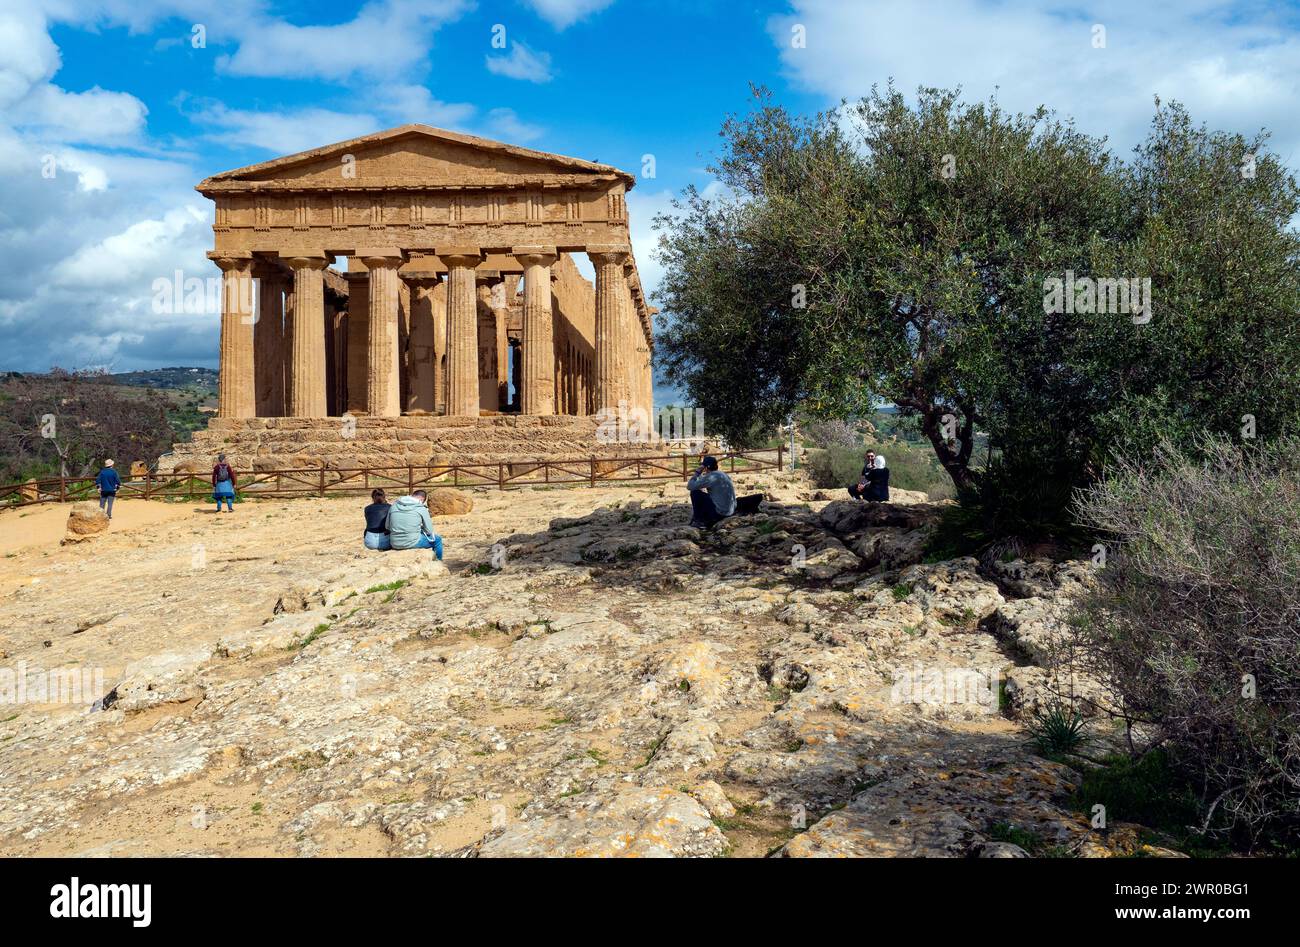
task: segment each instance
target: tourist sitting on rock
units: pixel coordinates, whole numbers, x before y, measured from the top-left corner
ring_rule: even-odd
[[[734,487],[728,475],[720,471],[717,459],[709,454],[702,458],[701,465],[687,483],[692,504],[692,518],[690,526],[698,528],[707,528],[732,515],[737,508]]]
[[[103,467],[97,476],[95,482],[99,490],[99,509],[105,510],[107,517],[111,520],[114,501],[117,493],[120,488],[120,478],[114,467],[114,459],[106,459]]]
[[[882,502],[888,501],[889,497],[888,489],[889,473],[884,457],[869,450],[864,457],[864,464],[858,482],[846,488],[853,499]]]
[[[363,539],[365,548],[373,550],[390,550],[391,544],[386,521],[392,505],[387,502],[385,490],[375,488],[371,495],[373,502],[364,508],[365,528]]]
[[[216,502],[217,512],[220,513],[222,500],[226,501],[228,512],[233,512],[233,499],[235,495],[236,474],[227,461],[226,454],[220,454],[212,472],[213,498]]]
[[[434,531],[431,517],[426,505],[426,491],[418,490],[409,495],[401,497],[391,505],[385,524],[392,550],[433,549],[435,557],[441,561],[443,557],[443,539]]]

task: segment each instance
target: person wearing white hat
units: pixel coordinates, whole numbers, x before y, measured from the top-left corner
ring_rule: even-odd
[[[120,478],[114,467],[114,460],[106,459],[103,467],[95,479],[100,494],[99,503],[100,509],[105,511],[111,521],[114,501],[121,484]]]

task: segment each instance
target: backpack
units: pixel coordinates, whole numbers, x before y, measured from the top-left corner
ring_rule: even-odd
[[[218,464],[216,468],[216,482],[220,483],[228,481],[231,479],[230,474],[230,469],[229,464]]]

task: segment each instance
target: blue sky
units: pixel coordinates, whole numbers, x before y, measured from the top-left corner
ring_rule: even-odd
[[[0,287],[0,371],[105,365],[121,370],[179,364],[216,364],[217,313],[161,315],[151,310],[153,280],[174,274],[216,275],[202,254],[210,246],[211,204],[191,189],[205,175],[414,120],[612,164],[639,174],[644,154],[655,155],[656,177],[640,180],[629,201],[636,253],[651,294],[658,279],[650,220],[687,184],[710,187],[706,168],[724,115],[747,108],[750,82],[764,84],[796,111],[829,108],[893,77],[902,88],[961,85],[970,99],[995,95],[1009,108],[1052,107],[1126,151],[1142,136],[1156,94],[1185,102],[1199,121],[1245,134],[1267,125],[1278,153],[1295,168],[1300,149],[1300,15],[1295,4],[1193,0],[1056,5],[1005,0],[750,3],[612,0],[377,0],[322,3],[222,0],[0,0],[0,252],[8,265]],[[506,49],[491,45],[496,26],[504,27]],[[804,48],[790,42],[796,27],[808,38]],[[207,45],[191,42],[201,24]]]

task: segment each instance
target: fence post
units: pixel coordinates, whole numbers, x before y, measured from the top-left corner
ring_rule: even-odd
[[[60,502],[66,502],[66,478],[63,476],[60,477]]]
[[[688,463],[687,455],[683,453],[681,458],[682,462],[682,479],[684,483],[689,480]]]
[[[153,475],[151,471],[146,473],[145,499],[147,500],[151,498],[151,491]]]
[[[408,464],[408,489],[407,491],[408,495],[414,492],[414,484],[413,465]]]
[[[595,458],[590,458],[590,486],[593,487],[596,485],[596,462]]]
[[[777,463],[778,471],[782,471],[784,469],[783,465],[784,445],[783,443],[778,445],[778,461]]]
[[[500,462],[498,464],[498,486],[499,490],[504,490],[505,486],[504,473],[504,463]]]
[[[319,473],[319,493],[322,498],[326,496],[325,477],[325,468],[322,466]]]

